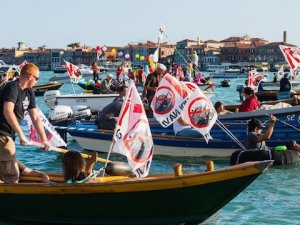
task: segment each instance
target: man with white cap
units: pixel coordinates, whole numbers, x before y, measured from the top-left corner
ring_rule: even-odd
[[[166,67],[166,66],[158,62],[156,71],[155,71],[147,76],[147,78],[145,84],[146,97],[148,101],[149,106],[150,105],[152,100],[154,96],[160,80],[167,68]]]
[[[108,73],[107,76],[107,78],[101,82],[100,91],[101,94],[110,94],[115,92],[112,90],[111,89],[113,85],[113,75],[110,73]]]

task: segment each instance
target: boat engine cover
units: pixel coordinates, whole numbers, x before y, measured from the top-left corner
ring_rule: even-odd
[[[81,105],[76,105],[71,107],[73,112],[73,116],[77,118],[87,118],[92,116],[92,114],[91,110],[89,106]]]
[[[61,105],[57,105],[53,107],[55,108],[50,109],[49,113],[49,117],[50,121],[66,120],[73,117],[73,111],[71,107],[69,106]]]
[[[56,103],[56,98],[59,96],[61,96],[61,94],[59,90],[48,90],[50,91],[46,91],[44,94],[44,97],[43,98],[45,102],[50,109],[54,107]]]

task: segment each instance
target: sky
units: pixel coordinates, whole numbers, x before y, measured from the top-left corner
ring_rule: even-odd
[[[1,11],[0,16],[1,25],[0,48],[9,48],[16,46],[19,41],[24,42],[35,48],[45,45],[49,48],[65,48],[69,43],[79,42],[93,47],[98,45],[123,46],[130,42],[157,41],[159,25],[164,24],[166,36],[165,41],[175,43],[186,38],[193,39],[199,37],[203,40],[213,39],[219,41],[231,36],[241,36],[260,37],[271,41],[283,41],[283,31],[287,30],[287,42],[300,46],[300,13],[296,10],[300,9],[300,0],[294,0],[173,0],[53,0],[0,0]]]

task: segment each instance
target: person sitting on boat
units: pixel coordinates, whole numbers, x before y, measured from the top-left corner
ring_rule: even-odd
[[[154,72],[148,75],[146,80],[145,85],[146,97],[148,101],[148,104],[151,105],[152,100],[154,96],[160,80],[166,70],[166,66],[160,63],[158,63],[157,68]]]
[[[45,183],[49,183],[49,178],[47,174],[42,172],[38,170],[33,170],[24,165],[23,163],[18,160],[17,161],[16,159],[17,163],[20,173],[20,175],[25,176],[41,177],[42,178],[42,182]]]
[[[274,127],[276,121],[276,117],[272,115],[269,119],[269,125],[265,134],[262,133],[262,129],[266,127],[262,123],[259,119],[252,118],[248,123],[248,134],[245,141],[245,148],[250,150],[269,150],[267,146],[266,145],[265,140],[269,140],[273,133]]]
[[[95,61],[92,65],[93,75],[93,80],[95,81],[99,80],[99,74],[100,70],[96,62]]]
[[[113,75],[110,73],[108,73],[107,76],[107,78],[102,81],[100,87],[100,93],[103,94],[111,94],[115,92],[112,89],[114,80],[113,79]]]
[[[223,103],[219,101],[217,101],[214,106],[215,109],[218,115],[222,115],[231,113],[233,113],[225,109]]]
[[[280,81],[280,88],[279,92],[287,92],[291,91],[291,84],[288,78],[288,74],[286,73],[285,72],[284,76]]]
[[[103,129],[114,130],[117,119],[116,119],[119,115],[123,104],[124,98],[127,92],[128,88],[126,85],[124,85],[119,88],[119,96],[111,103],[102,109],[100,113],[98,115],[96,121],[96,123],[99,129]]]
[[[259,108],[260,107],[260,103],[254,93],[253,89],[249,87],[245,87],[243,91],[244,97],[246,98],[241,105],[238,110],[238,112],[251,112]]]
[[[80,153],[76,151],[68,151],[68,152],[64,154],[63,161],[63,173],[65,182],[70,183],[78,182],[78,183],[86,181],[87,177],[92,174],[93,167],[97,160],[97,152],[93,150],[91,157],[85,160],[84,159]]]
[[[198,138],[202,137],[201,133],[191,127],[190,123],[182,116],[180,118],[173,123],[173,130],[176,136],[191,137]]]

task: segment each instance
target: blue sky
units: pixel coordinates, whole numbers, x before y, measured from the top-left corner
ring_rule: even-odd
[[[300,46],[300,16],[299,12],[300,6],[300,1],[295,0],[177,0],[70,0],[0,0],[1,13],[0,15],[1,27],[0,48],[16,46],[16,42],[23,41],[33,47],[37,47],[45,44],[49,47],[66,47],[67,43],[78,42],[92,46],[101,45],[125,45],[129,42],[152,40],[156,42],[159,24],[163,23],[170,41],[174,43],[185,38],[195,39],[199,37],[205,40],[210,39],[221,40],[231,36],[241,36],[247,34],[252,37],[263,37],[270,41],[281,41],[283,29],[287,31],[288,42]]]

